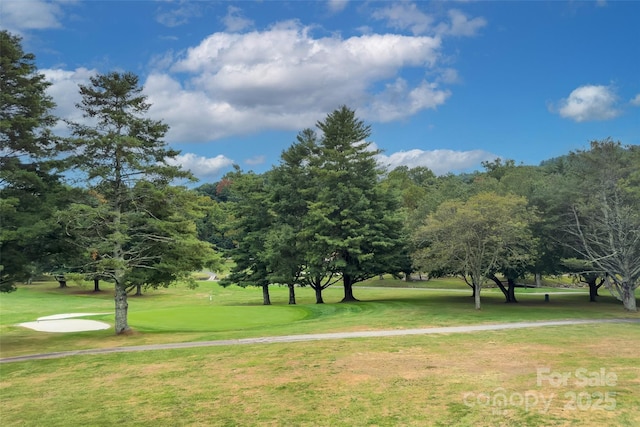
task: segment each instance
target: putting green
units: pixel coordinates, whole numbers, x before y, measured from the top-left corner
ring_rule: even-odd
[[[158,331],[218,331],[241,330],[262,327],[266,325],[283,324],[294,322],[303,319],[311,313],[303,307],[295,306],[218,306],[212,305],[201,307],[177,307],[129,313],[129,325],[137,330]]]

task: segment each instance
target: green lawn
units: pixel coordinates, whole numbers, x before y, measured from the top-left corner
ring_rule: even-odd
[[[221,287],[214,282],[202,281],[197,289],[175,287],[148,292],[143,297],[129,297],[129,323],[136,333],[126,337],[116,337],[111,330],[60,334],[35,332],[15,325],[21,322],[32,321],[42,316],[74,312],[107,313],[91,318],[113,323],[113,292],[106,283],[103,292],[96,294],[88,287],[73,286],[67,289],[59,289],[55,283],[40,283],[22,287],[15,293],[0,295],[2,314],[0,321],[0,350],[4,357],[42,352],[156,343],[254,337],[305,333],[410,328],[486,323],[577,318],[605,318],[635,316],[625,312],[619,302],[610,296],[602,296],[600,303],[589,303],[586,293],[554,294],[548,289],[518,289],[519,304],[504,304],[502,294],[496,289],[482,290],[483,310],[475,311],[469,290],[454,288],[450,291],[427,289],[404,289],[360,287],[354,292],[363,301],[355,304],[341,304],[342,292],[340,286],[325,290],[326,305],[316,305],[312,289],[298,289],[298,305],[287,305],[287,288],[276,286],[271,289],[273,306],[262,306],[261,291],[255,288]],[[449,285],[446,280],[434,282],[439,289]],[[544,291],[552,295],[549,303],[544,302]]]
[[[637,360],[640,349],[640,326],[636,324],[597,324],[475,333],[215,347],[72,357],[0,364],[1,425],[38,426],[46,420],[46,426],[174,425],[369,426],[423,425],[444,426],[541,426],[640,425],[640,369]],[[589,303],[587,293],[552,294],[552,290],[518,289],[520,304],[504,304],[499,290],[483,290],[483,310],[475,311],[469,292],[422,289],[357,288],[355,292],[361,303],[339,304],[342,294],[340,287],[326,290],[326,305],[314,305],[312,289],[298,289],[298,306],[287,306],[287,288],[273,287],[273,306],[262,306],[260,289],[222,288],[212,282],[203,282],[194,290],[178,287],[154,291],[130,300],[130,324],[136,333],[116,338],[112,330],[61,334],[35,332],[14,325],[43,316],[68,312],[110,313],[91,318],[113,322],[112,289],[95,295],[89,288],[58,289],[53,282],[20,287],[16,293],[0,295],[0,352],[2,357],[55,351],[157,343],[326,332],[405,328],[575,318],[639,318],[638,314],[625,312],[621,304],[603,291],[600,303]],[[539,386],[537,373],[540,368],[573,375],[567,383],[556,387],[544,382]],[[615,374],[615,383],[583,386],[574,373],[579,372]],[[511,403],[500,407],[499,395],[511,398]],[[544,292],[551,293],[551,301],[544,303]],[[527,397],[527,406],[517,399]]]

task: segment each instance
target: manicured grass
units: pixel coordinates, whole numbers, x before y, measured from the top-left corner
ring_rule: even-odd
[[[315,304],[312,289],[298,289],[298,305],[287,305],[287,288],[278,286],[271,288],[273,306],[262,306],[261,290],[255,288],[221,287],[214,282],[205,281],[195,291],[181,286],[147,292],[143,297],[129,297],[129,323],[136,333],[126,337],[115,337],[112,330],[61,334],[36,332],[14,325],[48,315],[73,312],[107,313],[91,318],[113,323],[112,288],[104,284],[105,291],[96,294],[87,289],[75,287],[60,290],[53,282],[21,287],[16,293],[0,296],[2,315],[0,319],[0,350],[3,357],[45,352],[142,344],[254,337],[322,332],[338,332],[360,330],[416,328],[453,325],[576,318],[605,318],[638,316],[624,311],[621,304],[610,296],[602,296],[599,303],[589,303],[586,294],[551,294],[551,302],[546,303],[540,290],[518,290],[519,304],[504,304],[502,294],[496,289],[482,290],[483,311],[476,311],[467,290],[446,291],[421,289],[358,288],[355,295],[363,301],[353,304],[339,304],[343,291],[338,287],[326,289],[324,306]]]
[[[356,284],[356,287],[379,287],[402,288],[414,288],[464,290],[470,291],[471,288],[461,279],[456,277],[449,277],[426,280],[414,279],[410,281],[406,281],[394,278],[389,275],[384,275],[382,279],[375,278]],[[542,286],[538,288],[533,287],[534,279],[529,277],[520,281],[528,287],[519,287],[518,290],[525,293],[528,291],[535,292],[550,291],[548,292],[558,291],[569,292],[573,291],[580,292],[588,292],[588,286],[585,284],[579,284],[573,283],[571,279],[567,277],[552,277],[542,279]],[[490,281],[486,281],[487,290],[497,289],[497,286]]]
[[[307,315],[306,310],[295,307],[277,306],[238,307],[234,306],[216,306],[204,307],[175,307],[160,309],[151,309],[130,314],[130,322],[135,325],[137,329],[148,332],[187,331],[229,331],[257,329],[292,323],[302,319]],[[160,323],[158,319],[166,319]]]
[[[640,327],[636,324],[596,324],[460,334],[416,336],[216,347],[70,357],[59,359],[0,364],[0,417],[3,426],[65,426],[157,425],[386,426],[406,425],[457,426],[618,426],[640,426],[640,367],[636,361],[640,350]],[[326,305],[315,305],[311,289],[298,289],[298,306],[287,306],[287,288],[272,288],[273,307],[262,306],[260,289],[222,288],[213,282],[203,282],[194,290],[178,287],[154,291],[130,300],[130,324],[136,333],[115,337],[112,330],[62,334],[34,332],[14,325],[43,316],[68,312],[109,313],[91,318],[113,322],[113,295],[107,283],[99,295],[78,287],[59,290],[53,282],[21,287],[16,293],[0,296],[0,352],[2,357],[55,351],[172,342],[327,332],[405,328],[575,318],[639,318],[637,313],[626,313],[620,303],[602,291],[599,303],[589,303],[587,293],[553,294],[547,304],[539,290],[517,290],[520,304],[504,304],[499,290],[482,290],[482,311],[475,311],[469,292],[420,289],[356,288],[359,303],[340,304],[342,289],[332,287],[325,292]],[[616,383],[582,386],[575,376],[576,368],[588,373],[615,373]],[[574,377],[557,388],[544,381],[538,386],[537,369],[548,368],[551,373],[571,373]],[[505,407],[483,401],[487,397],[496,400],[503,394],[513,401]],[[521,396],[538,399],[535,406],[518,403]],[[604,408],[604,395],[614,398],[615,407]],[[541,401],[554,396],[546,410]]]

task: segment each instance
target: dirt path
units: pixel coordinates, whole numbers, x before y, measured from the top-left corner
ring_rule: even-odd
[[[383,330],[293,335],[208,341],[158,344],[98,349],[92,349],[69,351],[1,358],[0,363],[59,358],[81,355],[92,355],[144,351],[219,346],[255,344],[286,343],[318,340],[381,337],[434,334],[467,333],[474,332],[540,327],[604,323],[640,323],[640,319],[579,319],[575,320],[568,320],[490,324],[414,329]]]

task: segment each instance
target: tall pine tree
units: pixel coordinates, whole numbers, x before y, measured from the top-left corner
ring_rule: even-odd
[[[78,243],[91,253],[97,271],[115,283],[115,330],[117,334],[129,331],[127,290],[132,284],[141,283],[152,286],[162,286],[192,270],[203,266],[213,258],[213,251],[210,245],[203,245],[196,242],[197,195],[171,187],[172,180],[179,178],[192,178],[189,173],[167,163],[167,159],[175,157],[179,152],[167,148],[163,138],[168,128],[167,124],[144,117],[150,107],[135,74],[113,72],[91,78],[91,85],[80,85],[82,100],[78,107],[90,124],[70,123],[73,137],[70,141],[73,151],[69,158],[70,163],[85,174],[87,186],[93,196],[92,203],[74,204],[68,215],[69,230],[76,233]]]
[[[55,106],[53,100],[46,92],[49,85],[43,74],[38,73],[34,55],[23,51],[20,38],[5,31],[0,31],[0,222],[2,226],[0,230],[0,293],[15,290],[15,282],[29,279],[36,265],[44,263],[50,258],[52,247],[56,245],[56,240],[52,234],[54,214],[65,201],[66,190],[61,184],[50,159],[57,149],[57,140],[52,136],[51,128],[57,120],[50,112]]]
[[[371,128],[355,116],[355,111],[343,106],[328,115],[325,119],[316,124],[321,133],[320,141],[309,162],[310,171],[316,186],[314,199],[310,203],[305,226],[309,237],[313,237],[317,258],[330,261],[333,269],[341,275],[344,288],[343,302],[356,301],[353,292],[353,284],[386,272],[398,272],[401,268],[395,255],[401,247],[402,218],[398,215],[399,201],[393,192],[387,191],[380,184],[382,169],[377,165],[376,156],[381,151],[371,149],[371,144],[367,140],[371,133]]]

